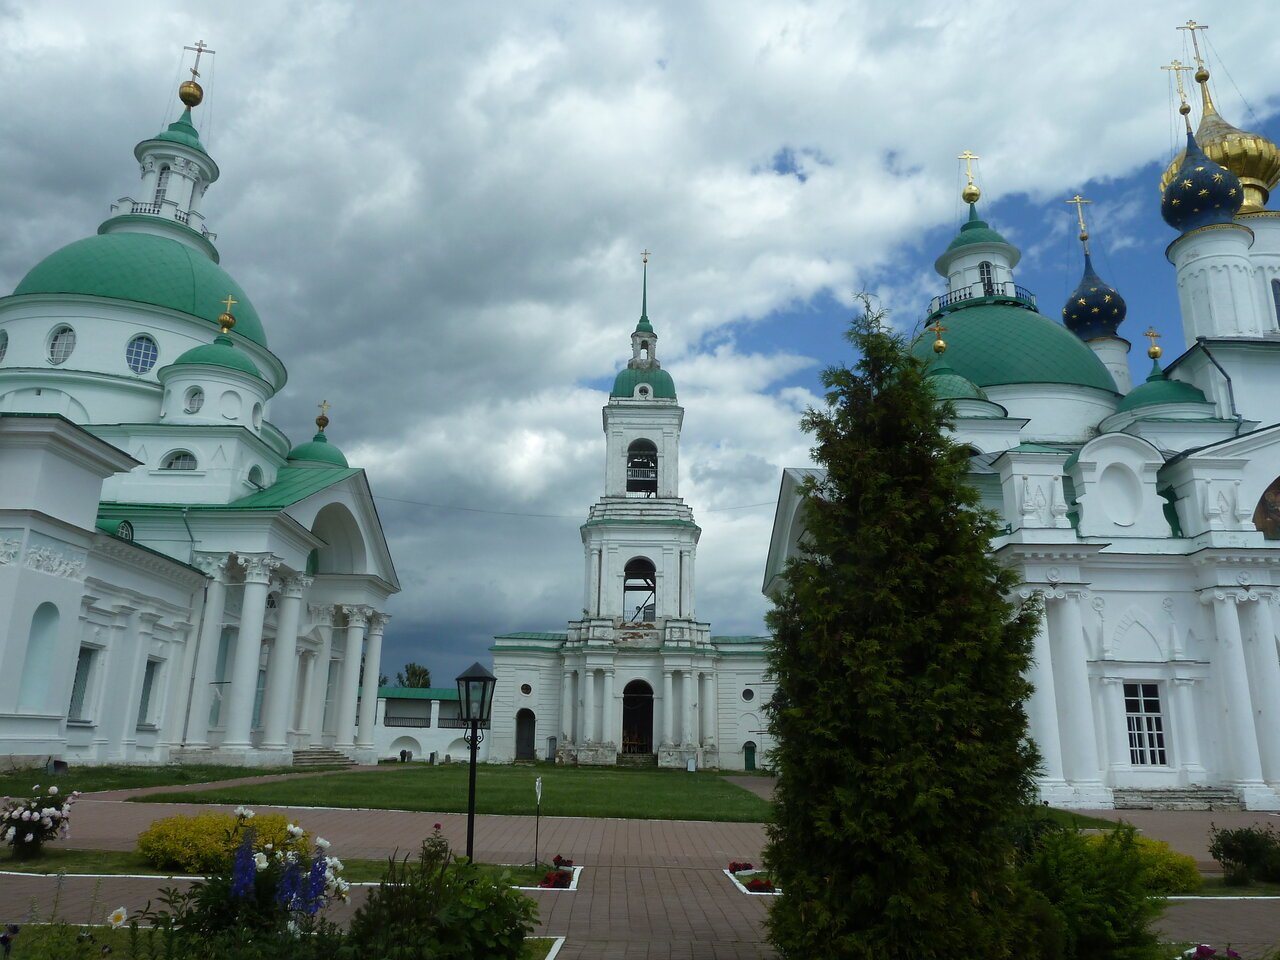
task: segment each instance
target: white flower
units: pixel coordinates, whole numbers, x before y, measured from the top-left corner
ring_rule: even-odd
[[[14,828],[10,827],[5,834],[4,837],[5,842],[11,842],[15,836],[16,832]]]
[[[302,828],[294,824],[289,824],[286,829],[290,837],[295,839],[302,836],[304,832]]]
[[[321,837],[316,837],[315,844],[317,848],[323,851],[329,849],[331,845],[329,841]]]
[[[58,794],[59,790],[57,786],[52,786],[47,793],[51,796],[55,796]]]
[[[32,814],[30,810],[23,810],[21,819],[25,822],[32,820]]]
[[[128,910],[123,906],[118,907],[109,914],[107,919],[112,928],[119,928],[127,921],[128,915]]]
[[[27,843],[33,842],[35,838],[33,833],[27,833],[23,841]]]
[[[344,868],[343,863],[336,857],[327,857],[326,860],[327,865],[335,872],[341,872]]]
[[[36,783],[33,787],[31,792],[34,794],[38,794],[40,790],[40,785]]]
[[[265,869],[268,865],[268,859],[264,853],[259,852],[254,855],[254,860],[255,866],[258,871]]]
[[[286,928],[289,934],[295,938],[299,936],[301,931],[295,920],[289,920],[286,925]]]
[[[271,851],[273,848],[273,844],[269,843],[267,843],[264,847],[265,852],[266,851]]]

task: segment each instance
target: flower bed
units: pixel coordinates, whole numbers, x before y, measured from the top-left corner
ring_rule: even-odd
[[[756,869],[752,863],[748,862],[732,861],[724,872],[741,892],[751,895],[781,895],[781,890],[774,885],[767,871]]]
[[[14,859],[27,860],[39,858],[45,843],[57,839],[66,839],[69,835],[71,805],[80,794],[75,792],[65,797],[59,796],[59,787],[52,786],[44,793],[38,784],[33,786],[31,798],[2,798],[3,809],[0,813],[0,828],[4,842],[12,846]]]

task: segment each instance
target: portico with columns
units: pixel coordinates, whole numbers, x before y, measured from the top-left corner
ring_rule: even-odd
[[[658,336],[647,316],[647,265],[640,319],[631,335],[631,360],[617,376],[603,411],[606,452],[603,496],[591,507],[581,531],[584,554],[582,618],[570,621],[566,633],[504,633],[493,645],[495,687],[489,762],[547,759],[582,765],[640,765],[750,768],[765,765],[769,742],[760,710],[773,691],[764,678],[764,637],[712,637],[710,625],[696,619],[694,562],[701,531],[679,492],[679,440],[685,411],[677,402],[674,382],[658,361]]]

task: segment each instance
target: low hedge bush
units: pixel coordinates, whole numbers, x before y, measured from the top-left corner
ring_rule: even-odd
[[[1223,868],[1225,882],[1229,885],[1245,885],[1257,880],[1280,882],[1280,836],[1272,825],[1222,829],[1211,824],[1209,852]]]
[[[227,870],[241,838],[241,820],[232,814],[216,813],[203,813],[194,816],[180,815],[156,821],[138,836],[138,848],[143,857],[155,868],[205,874]],[[288,831],[289,821],[284,815],[264,813],[244,822],[254,831],[259,847],[270,843],[273,849],[292,850],[304,856],[310,849],[310,839],[306,833],[291,837]]]
[[[1133,848],[1141,864],[1141,880],[1151,894],[1163,896],[1193,894],[1199,890],[1203,882],[1194,857],[1176,852],[1166,842],[1134,834],[1132,840]],[[1086,842],[1095,846],[1103,844],[1109,834],[1085,835]]]

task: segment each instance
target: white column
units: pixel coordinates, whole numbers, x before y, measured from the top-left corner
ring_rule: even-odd
[[[594,670],[588,667],[584,672],[583,707],[582,742],[587,745],[596,741],[594,717],[594,691],[595,683]]]
[[[273,750],[283,750],[288,748],[288,727],[295,701],[294,685],[297,673],[297,638],[303,591],[311,585],[313,579],[303,576],[289,578],[283,582],[279,600],[276,635],[271,645],[268,659],[264,711],[262,748]]]
[[[314,605],[309,605],[309,613],[320,637],[320,646],[310,680],[310,711],[304,723],[310,735],[309,744],[317,747],[323,743],[325,706],[328,693],[328,681],[332,656],[332,638],[335,609],[332,605]]]
[[[1211,596],[1219,649],[1221,653],[1221,688],[1224,698],[1222,709],[1226,716],[1229,750],[1233,762],[1232,777],[1236,782],[1256,782],[1262,779],[1261,762],[1254,723],[1245,656],[1237,606],[1239,598],[1234,592],[1216,592]]]
[[[357,744],[362,748],[373,749],[375,742],[374,732],[379,688],[381,649],[383,635],[389,616],[382,613],[375,613],[371,615],[368,633],[367,651],[364,662],[364,680],[359,705],[359,727]]]
[[[209,719],[213,702],[216,665],[224,622],[227,574],[232,561],[228,554],[197,554],[193,562],[209,579],[202,613],[194,671],[194,680],[187,715],[186,745],[190,747],[202,747],[208,744]]]
[[[718,702],[717,679],[715,672],[705,674],[705,686],[704,697],[702,701],[704,721],[703,728],[703,743],[709,747],[715,747],[718,742]]]
[[[1258,597],[1251,605],[1253,642],[1249,645],[1250,675],[1253,680],[1251,688],[1262,770],[1265,779],[1270,782],[1280,782],[1280,706],[1276,701],[1280,694],[1280,662],[1277,658],[1275,626],[1270,597],[1264,594]]]
[[[1206,773],[1201,759],[1198,726],[1195,704],[1195,680],[1191,678],[1175,677],[1171,682],[1171,701],[1175,755],[1190,784],[1201,784],[1206,782]]]
[[[1052,664],[1057,684],[1059,715],[1059,729],[1065,777],[1070,783],[1100,782],[1100,764],[1098,759],[1092,697],[1087,668],[1087,651],[1079,605],[1079,593],[1074,591],[1058,592],[1050,607],[1051,615],[1056,614],[1056,623],[1051,625]]]
[[[604,688],[602,702],[602,727],[601,742],[617,745],[617,739],[614,732],[615,728],[614,671],[611,667],[604,670]]]
[[[662,745],[668,747],[673,746],[673,722],[674,710],[673,687],[673,671],[669,669],[664,669],[663,674]]]
[[[429,724],[432,729],[438,729],[439,725],[439,721],[440,701],[434,699],[430,701],[430,717]]]
[[[311,650],[300,650],[295,688],[298,692],[296,699],[296,712],[290,721],[292,730],[304,735],[308,733],[307,726],[311,713],[311,700],[316,658],[315,652]]]
[[[221,747],[228,749],[247,749],[251,747],[251,726],[261,654],[262,634],[269,585],[272,574],[282,561],[271,555],[241,556],[245,571],[245,580],[239,632],[236,640],[224,737]]]
[[[352,749],[355,745],[355,731],[356,709],[364,635],[372,608],[361,606],[344,606],[347,619],[346,644],[341,675],[341,682],[336,705],[335,744],[339,749]]]
[[[694,711],[696,691],[695,684],[695,673],[691,670],[684,670],[681,681],[683,714],[682,721],[681,744],[686,747],[696,746],[694,727]]]
[[[1028,674],[1034,689],[1027,703],[1029,731],[1042,757],[1042,781],[1063,781],[1063,769],[1058,724],[1058,711],[1048,630],[1047,608],[1041,619],[1033,642],[1032,659]]]
[[[587,552],[588,563],[585,605],[589,617],[599,616],[600,549],[591,546]]]
[[[1120,783],[1121,771],[1127,771],[1131,766],[1127,720],[1127,714],[1125,709],[1123,685],[1124,681],[1122,677],[1103,677],[1101,684],[1105,723],[1105,742],[1107,746],[1107,767],[1109,771],[1109,784],[1114,787]]]
[[[573,743],[573,704],[572,700],[573,688],[573,678],[571,670],[565,669],[562,676],[561,725],[560,723],[562,743]]]

